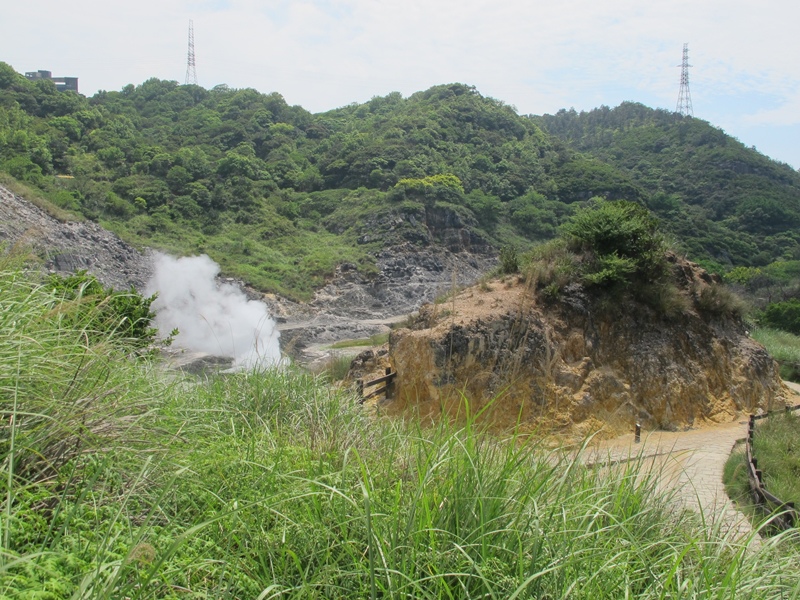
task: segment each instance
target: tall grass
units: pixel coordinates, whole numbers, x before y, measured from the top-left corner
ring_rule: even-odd
[[[781,365],[781,376],[787,380],[800,382],[800,336],[776,329],[758,327],[752,330],[751,335],[755,340],[764,345],[767,350]]]
[[[753,446],[753,453],[763,474],[765,488],[782,500],[800,505],[800,482],[797,475],[800,470],[800,415],[791,413],[775,413],[765,420],[759,421],[755,431]],[[756,504],[751,494],[745,450],[743,442],[733,452],[726,463],[723,478],[727,492],[730,498],[735,501],[757,527],[765,526],[770,520],[771,515],[765,514],[765,508]]]
[[[784,501],[800,505],[800,445],[800,416],[796,413],[780,413],[772,415],[758,424],[755,431],[753,445],[753,452],[764,475],[764,483],[769,491]]]
[[[800,555],[779,536],[757,552],[717,531],[704,530],[698,517],[675,508],[656,487],[657,474],[636,463],[598,470],[527,439],[498,439],[476,429],[471,419],[461,427],[377,418],[364,412],[349,395],[332,390],[322,378],[286,370],[239,373],[202,382],[163,377],[156,369],[119,354],[110,343],[88,341],[79,331],[64,329],[58,316],[65,309],[17,271],[0,272],[3,333],[0,366],[2,374],[2,541],[0,597],[23,598],[621,598],[788,598],[800,595],[796,576]]]

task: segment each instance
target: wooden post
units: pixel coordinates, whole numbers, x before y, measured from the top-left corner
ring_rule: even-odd
[[[392,398],[394,394],[394,378],[387,380],[386,385],[386,398],[387,400]],[[391,367],[386,367],[385,373],[388,377],[392,372]]]
[[[635,443],[640,443],[641,433],[641,424],[637,422],[635,426]]]
[[[358,379],[360,380],[357,380],[357,394],[359,402],[359,404],[363,404],[364,402],[364,382],[362,379]]]

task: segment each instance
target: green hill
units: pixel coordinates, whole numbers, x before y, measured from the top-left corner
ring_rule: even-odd
[[[261,289],[305,300],[344,262],[354,263],[364,275],[375,271],[375,253],[402,240],[418,244],[442,244],[442,240],[407,229],[399,234],[390,223],[456,219],[490,255],[504,245],[526,246],[550,238],[576,208],[595,196],[638,201],[652,208],[691,256],[721,271],[734,266],[756,266],[800,256],[796,225],[800,219],[800,175],[749,149],[704,122],[630,104],[583,114],[564,111],[554,116],[528,117],[462,83],[438,86],[403,99],[399,92],[317,115],[286,103],[280,95],[218,86],[210,90],[155,79],[88,98],[72,93],[59,93],[49,81],[27,81],[8,64],[0,63],[0,170],[35,187],[59,207],[100,222],[129,241],[178,253],[208,253],[228,274],[240,276]]]
[[[776,162],[750,148],[704,121],[663,110],[655,110],[636,103],[624,103],[613,109],[602,107],[588,112],[560,111],[555,115],[546,115],[533,119],[547,131],[572,147],[621,171],[646,192],[646,203],[679,239],[693,257],[711,260],[726,268],[732,265],[763,266],[777,260],[800,260],[800,174],[788,165]]]

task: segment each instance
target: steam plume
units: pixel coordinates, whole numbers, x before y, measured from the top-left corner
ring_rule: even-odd
[[[234,366],[249,368],[257,366],[271,366],[280,363],[279,334],[264,302],[249,300],[238,286],[218,283],[215,278],[219,272],[219,266],[206,255],[176,259],[165,255],[156,256],[154,274],[147,286],[147,294],[159,293],[152,307],[156,313],[155,324],[164,335],[176,327],[180,330],[173,344],[184,349],[234,358]]]

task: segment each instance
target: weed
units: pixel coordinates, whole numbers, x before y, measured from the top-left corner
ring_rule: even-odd
[[[709,285],[703,285],[694,290],[694,303],[698,310],[704,312],[727,317],[741,317],[745,309],[745,304],[733,291],[723,285],[714,283]]]
[[[330,381],[334,382],[344,380],[349,371],[352,361],[352,356],[346,355],[338,355],[332,352],[330,358],[323,374],[324,377]]]
[[[638,296],[642,301],[658,313],[667,317],[675,317],[688,312],[692,306],[692,300],[687,294],[682,291],[671,281],[664,281],[662,282],[640,285]]]
[[[516,248],[512,246],[503,246],[500,251],[499,257],[500,261],[499,270],[501,274],[505,275],[517,273],[520,267],[519,254]]]

